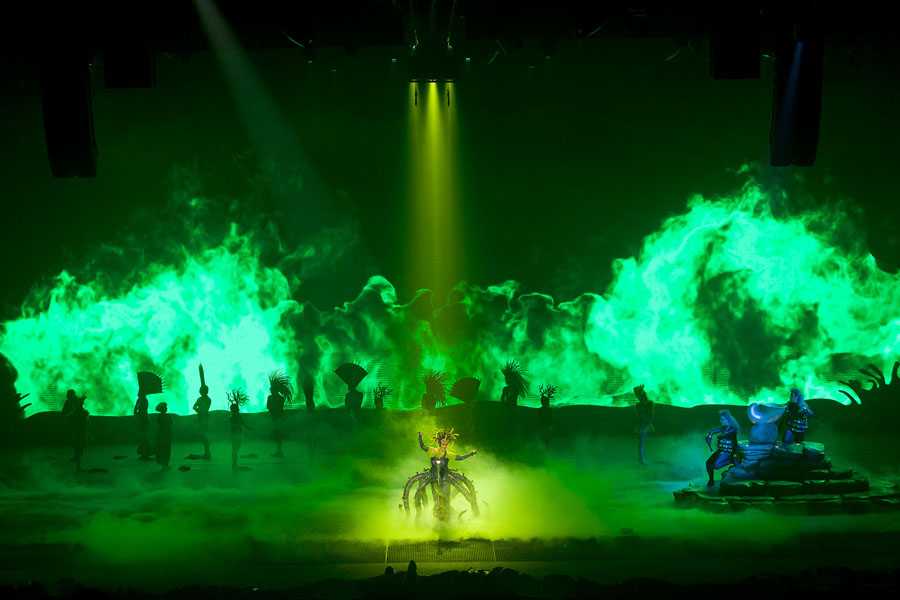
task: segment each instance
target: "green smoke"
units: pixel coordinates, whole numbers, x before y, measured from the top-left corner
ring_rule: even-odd
[[[155,264],[137,284],[116,296],[107,295],[98,282],[80,281],[65,271],[57,277],[44,305],[38,309],[26,308],[20,319],[6,323],[1,349],[21,370],[18,387],[38,392],[37,410],[48,408],[47,390],[55,390],[58,397],[68,386],[87,392],[92,410],[110,414],[128,414],[136,393],[136,372],[143,369],[160,372],[168,389],[164,397],[175,412],[186,412],[198,385],[198,363],[203,362],[208,383],[224,399],[225,390],[238,386],[250,391],[251,407],[264,408],[266,373],[279,368],[297,369],[291,358],[296,352],[292,331],[282,325],[285,315],[300,308],[291,298],[286,278],[279,270],[262,267],[251,240],[233,228],[219,245],[185,257],[181,265],[164,267]]]
[[[508,360],[517,359],[527,371],[533,390],[523,403],[536,406],[538,383],[560,385],[559,404],[612,404],[636,383],[645,383],[656,399],[684,406],[786,397],[786,388],[797,385],[810,396],[836,397],[836,380],[863,359],[884,366],[896,355],[900,341],[900,276],[881,271],[871,255],[845,240],[849,220],[834,207],[792,212],[785,192],[768,192],[752,180],[734,195],[711,199],[698,196],[690,200],[684,213],[670,218],[644,240],[639,256],[614,261],[611,285],[562,303],[541,293],[521,293],[513,280],[489,287],[459,284],[447,302],[436,302],[426,290],[404,304],[387,278],[373,275],[357,296],[338,307],[321,310],[303,299],[301,281],[311,272],[329,268],[331,254],[349,245],[326,235],[276,260],[260,249],[264,230],[244,233],[235,225],[216,243],[205,241],[182,256],[143,268],[128,290],[85,275],[60,274],[49,291],[4,326],[0,347],[21,372],[19,387],[36,397],[35,410],[46,409],[50,402],[40,395],[73,386],[87,391],[95,411],[127,415],[136,391],[135,370],[148,369],[160,371],[169,387],[166,397],[175,412],[186,412],[197,386],[196,367],[203,362],[214,397],[237,385],[249,390],[253,410],[264,407],[266,372],[282,368],[301,383],[310,382],[318,405],[340,405],[345,388],[332,372],[341,362],[357,361],[371,372],[360,388],[369,392],[380,382],[392,386],[391,408],[417,408],[422,394],[422,374],[430,368],[445,371],[449,384],[457,377],[475,375],[482,379],[482,399],[498,399],[503,382],[498,369]]]

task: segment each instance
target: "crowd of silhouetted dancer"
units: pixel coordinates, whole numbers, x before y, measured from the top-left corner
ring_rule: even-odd
[[[170,467],[173,437],[173,421],[166,402],[155,404],[155,435],[151,437],[150,396],[164,392],[164,384],[160,375],[146,371],[137,372],[138,392],[133,411],[136,427],[137,454],[140,460],[157,462],[164,470]],[[712,453],[706,463],[709,485],[713,484],[716,471],[739,463],[742,457],[738,440],[740,426],[729,410],[721,410],[720,426],[707,433],[706,441]],[[432,370],[425,373],[421,407],[428,411],[446,405],[448,395],[458,399],[465,405],[472,405],[477,397],[481,381],[475,377],[461,377],[447,390],[444,373]],[[282,458],[286,427],[286,407],[292,403],[295,391],[289,379],[281,370],[269,374],[266,407],[271,420],[271,433],[275,448],[273,457]],[[813,414],[799,390],[792,389],[789,401],[780,407],[777,414],[778,442],[786,444],[802,442]],[[72,459],[77,470],[81,470],[86,445],[89,414],[85,407],[85,397],[69,389],[61,413],[67,421],[72,447]],[[209,414],[213,405],[203,366],[199,365],[199,395],[193,405],[202,453],[190,453],[186,459],[208,461],[212,459],[209,431]],[[647,463],[647,439],[654,431],[654,402],[649,399],[644,384],[633,388],[638,463]],[[232,470],[241,470],[239,459],[244,431],[249,428],[240,412],[250,399],[242,388],[227,391]],[[354,416],[361,410],[364,394],[358,388],[368,374],[365,368],[355,363],[344,363],[334,371],[347,387],[344,402],[345,409]],[[501,369],[505,384],[499,397],[502,404],[514,407],[528,393],[529,385],[526,375],[517,362],[509,361]],[[543,383],[539,387],[541,428],[549,434],[552,424],[550,407],[559,387]],[[373,390],[374,408],[381,411],[393,390],[380,383]],[[308,410],[315,406],[310,400],[311,390],[305,390]],[[716,448],[711,446],[715,436]]]

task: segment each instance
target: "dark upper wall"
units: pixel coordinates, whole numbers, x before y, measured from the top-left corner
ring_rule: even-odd
[[[643,236],[657,228],[662,219],[681,210],[688,194],[728,192],[737,181],[727,172],[745,161],[766,161],[770,104],[770,64],[759,81],[711,81],[704,48],[683,48],[675,59],[666,60],[679,46],[666,39],[609,39],[583,44],[567,41],[549,61],[534,51],[499,58],[488,67],[488,50],[477,50],[471,72],[457,84],[462,206],[467,278],[480,284],[515,278],[530,288],[568,297],[584,290],[602,291],[612,258],[636,253]],[[3,317],[9,317],[35,279],[80,266],[98,244],[114,241],[134,211],[163,207],[172,191],[172,167],[196,164],[207,177],[201,192],[240,195],[246,184],[234,158],[247,152],[249,138],[212,55],[161,58],[157,90],[110,91],[95,87],[95,115],[101,162],[96,180],[52,180],[47,167],[36,81],[26,65],[10,65],[0,102],[0,157],[5,167],[2,200],[6,227],[0,242]],[[340,302],[356,292],[366,276],[377,271],[397,283],[403,296],[422,283],[405,278],[407,239],[407,83],[390,61],[393,50],[384,48],[347,57],[342,50],[323,51],[309,67],[290,49],[253,53],[253,62],[336,205],[332,220],[356,219],[367,259],[342,265],[341,276],[309,286],[308,293],[320,305]],[[900,266],[893,160],[900,127],[895,69],[878,53],[836,47],[828,49],[821,143],[817,167],[802,171],[809,189],[823,200],[853,197],[870,248],[885,269]],[[302,199],[284,208],[303,215]]]

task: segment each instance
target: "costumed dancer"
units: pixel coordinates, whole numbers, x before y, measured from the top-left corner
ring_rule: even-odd
[[[228,393],[227,397],[229,404],[230,416],[229,420],[230,428],[232,451],[232,470],[236,471],[239,469],[238,462],[239,453],[242,443],[244,428],[249,429],[243,420],[240,410],[241,407],[248,402],[249,398],[243,390],[237,389]]]
[[[78,397],[74,389],[69,389],[66,393],[66,398],[63,406],[61,410],[61,414],[63,417],[67,417],[71,415],[75,408],[78,402]]]
[[[711,440],[713,436],[717,436],[716,449],[706,461],[706,468],[708,476],[707,486],[714,486],[714,476],[716,470],[736,463],[736,453],[738,445],[738,436],[740,428],[738,423],[728,410],[719,410],[720,427],[710,430],[706,436],[707,446],[712,450]]]
[[[273,435],[276,446],[276,452],[272,455],[279,458],[284,456],[283,451],[284,424],[285,414],[285,405],[291,401],[293,396],[293,389],[287,376],[278,370],[270,374],[268,379],[270,387],[270,393],[267,398],[267,407],[272,421],[273,431]]]
[[[553,385],[548,384],[539,386],[540,404],[540,409],[539,414],[544,443],[549,444],[552,435],[553,427],[553,416],[551,408],[552,400],[558,391],[558,387]]]
[[[639,462],[642,466],[646,464],[645,449],[645,444],[647,435],[655,431],[653,421],[655,405],[648,397],[643,384],[633,388],[633,392],[637,400],[635,407],[637,422],[636,431],[638,435],[638,454]]]
[[[449,467],[450,460],[459,461],[465,460],[476,454],[477,450],[462,454],[450,453],[450,447],[459,436],[452,429],[441,429],[433,435],[434,446],[426,446],[420,431],[418,435],[418,445],[428,455],[430,462],[429,468],[409,478],[404,487],[402,498],[402,507],[409,514],[409,496],[412,491],[417,513],[427,504],[427,490],[430,486],[434,505],[433,510],[434,518],[442,523],[448,521],[450,516],[451,487],[463,495],[469,503],[472,512],[476,517],[479,512],[474,484],[465,475]]]
[[[446,393],[444,381],[444,373],[434,370],[430,370],[425,373],[424,380],[425,390],[423,394],[421,402],[422,408],[429,411],[433,410],[438,406],[442,406],[446,404]]]
[[[502,390],[501,397],[501,403],[511,406],[517,406],[519,398],[527,395],[529,385],[525,373],[517,361],[509,361],[501,370],[505,381],[505,385]]]
[[[206,383],[204,370],[202,364],[199,367],[199,375],[201,384],[199,390],[199,396],[196,400],[193,406],[193,410],[197,413],[198,419],[198,430],[204,448],[204,452],[201,458],[207,460],[211,459],[210,443],[208,435],[209,412],[211,407],[211,399],[208,394],[209,389]]]
[[[89,413],[84,407],[86,396],[76,396],[74,390],[68,390],[71,395],[71,404],[67,407],[66,418],[70,421],[73,450],[73,462],[75,463],[76,471],[81,471],[82,467],[82,460],[87,442],[87,434]],[[69,402],[69,397],[67,392],[67,405]]]
[[[361,409],[364,394],[356,388],[369,373],[362,366],[355,363],[344,363],[337,368],[335,372],[348,388],[344,400],[345,409],[352,415],[356,416]]]
[[[376,410],[383,410],[384,408],[385,399],[392,394],[393,390],[389,386],[382,384],[378,384],[373,392],[374,404]]]
[[[157,419],[156,442],[156,462],[165,470],[169,470],[172,445],[172,429],[173,417],[167,412],[167,402],[161,402],[156,405],[155,409],[158,414]]]
[[[153,457],[149,439],[149,402],[147,396],[162,392],[163,388],[162,379],[154,373],[142,371],[137,373],[138,385],[138,393],[133,412],[137,422],[138,436],[138,454],[141,460],[149,460]]]
[[[788,402],[785,406],[784,412],[779,422],[779,426],[781,434],[780,439],[786,444],[799,443],[804,441],[806,433],[809,427],[809,417],[813,416],[813,412],[809,407],[800,390],[796,388],[792,388],[790,392],[790,398]]]

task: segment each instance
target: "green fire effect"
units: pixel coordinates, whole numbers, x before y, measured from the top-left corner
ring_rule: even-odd
[[[26,308],[21,319],[6,323],[1,352],[7,355],[19,369],[18,387],[42,393],[55,388],[59,397],[70,387],[87,392],[92,410],[108,414],[129,414],[136,394],[136,372],[143,369],[161,372],[168,389],[164,395],[175,412],[188,412],[198,387],[198,359],[202,360],[210,388],[217,390],[223,402],[226,389],[241,387],[250,391],[252,408],[265,408],[264,382],[269,372],[279,368],[294,368],[293,334],[281,325],[285,314],[299,307],[290,299],[288,282],[280,271],[262,267],[249,238],[232,229],[221,245],[186,257],[180,267],[153,266],[141,282],[115,298],[103,292],[101,284],[82,283],[66,272],[59,274],[44,306],[39,309]],[[37,410],[48,408],[38,399]]]
[[[668,219],[645,240],[639,256],[615,261],[613,281],[604,294],[587,293],[564,303],[540,293],[520,293],[514,281],[484,288],[460,283],[447,303],[435,309],[426,291],[402,305],[390,281],[374,275],[356,298],[330,310],[320,310],[299,298],[297,274],[329,264],[324,248],[292,253],[290,267],[265,265],[254,232],[241,232],[235,224],[219,245],[185,252],[182,261],[145,267],[130,290],[113,290],[102,282],[62,273],[39,301],[25,307],[20,319],[4,323],[0,349],[20,370],[19,390],[32,392],[37,412],[51,407],[47,390],[84,389],[93,412],[129,414],[136,391],[135,371],[156,369],[168,384],[164,396],[174,412],[187,413],[197,389],[197,365],[203,362],[215,402],[222,408],[226,389],[239,386],[250,392],[252,410],[264,410],[267,372],[280,368],[313,389],[317,405],[340,406],[345,389],[332,370],[344,361],[355,360],[371,371],[361,386],[371,404],[371,390],[380,382],[392,386],[391,408],[417,408],[422,394],[422,374],[430,368],[445,371],[448,381],[471,374],[482,378],[482,400],[497,400],[503,383],[498,369],[509,359],[517,359],[528,372],[533,391],[522,403],[537,406],[537,383],[560,385],[559,404],[616,404],[636,383],[643,382],[658,400],[684,406],[706,403],[744,404],[749,401],[786,398],[787,387],[798,386],[810,397],[836,397],[837,379],[864,360],[884,366],[900,351],[900,275],[880,271],[873,257],[843,240],[846,219],[832,208],[798,213],[773,209],[786,203],[783,193],[768,194],[752,181],[731,197],[690,199],[685,213]]]

